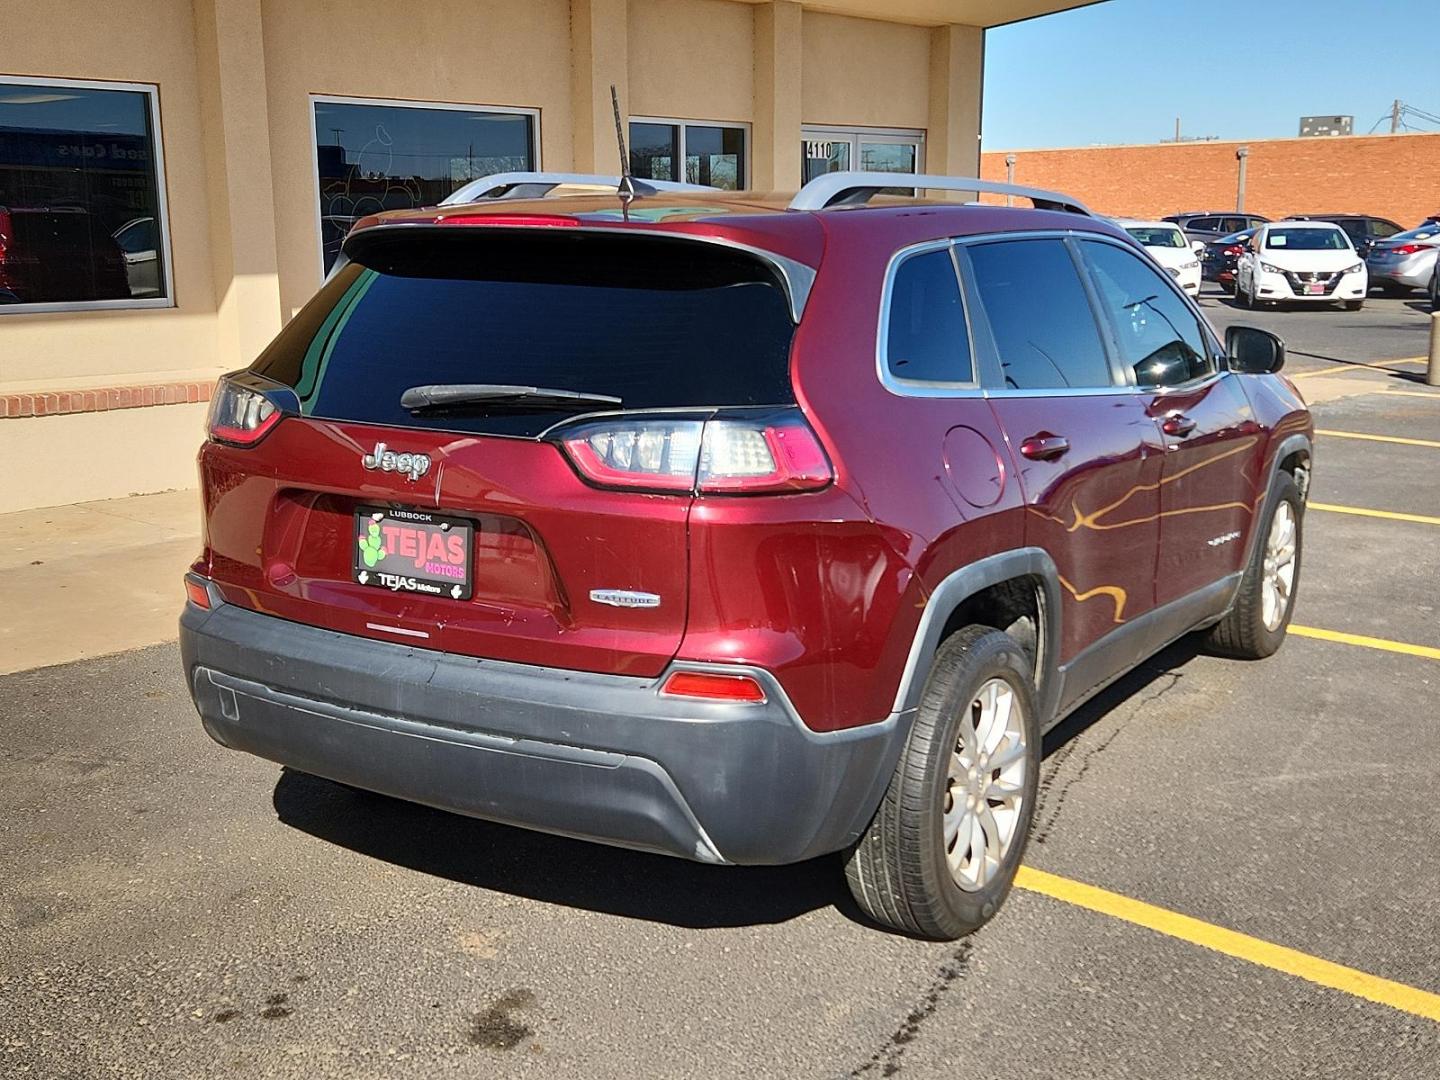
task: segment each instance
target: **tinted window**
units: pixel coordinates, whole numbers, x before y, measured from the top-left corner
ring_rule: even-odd
[[[1242,230],[1248,227],[1250,223],[1245,217],[1227,217],[1219,220],[1216,227],[1218,231],[1228,233]]]
[[[679,125],[651,123],[631,123],[629,127],[631,170],[633,175],[640,178],[668,181],[678,181],[677,164],[679,156]]]
[[[452,232],[380,237],[352,247],[356,260],[333,277],[255,362],[254,371],[296,388],[304,413],[324,418],[532,436],[566,416],[566,410],[472,406],[413,415],[400,405],[401,394],[414,385],[467,383],[523,385],[620,397],[625,409],[786,404],[794,401],[787,366],[792,327],[787,299],[762,262],[714,245],[602,235],[564,236],[493,232],[483,237],[458,227]]]
[[[1380,238],[1392,237],[1401,231],[1399,226],[1383,219],[1370,219],[1370,232],[1373,237]]]
[[[1190,230],[1199,231],[1217,231],[1219,228],[1219,219],[1214,217],[1203,217],[1190,219],[1185,228]]]
[[[993,242],[967,248],[979,293],[994,337],[1007,388],[1104,387],[1113,382],[1093,314],[1069,251],[1061,240],[1044,240]]]
[[[1086,241],[1081,244],[1090,265],[1101,304],[1113,327],[1123,364],[1132,367],[1141,386],[1173,386],[1208,374],[1213,368],[1199,323],[1183,300],[1164,279],[1133,254],[1109,244]]]
[[[1126,227],[1126,231],[1140,244],[1147,247],[1185,248],[1190,245],[1178,228],[1163,228],[1151,226]]]
[[[1345,233],[1338,229],[1296,226],[1271,228],[1265,235],[1264,247],[1272,251],[1277,249],[1310,251],[1315,250],[1347,250],[1351,247],[1347,241]]]
[[[152,92],[0,79],[0,304],[107,301],[162,297],[168,294],[168,270],[153,222],[160,220],[160,201],[156,162],[158,139],[152,125]],[[141,273],[128,270],[116,233],[140,217],[153,223],[147,249],[158,254]]]
[[[313,107],[324,266],[328,273],[336,258],[344,235],[358,218],[383,211],[435,205],[467,182],[496,173],[534,168],[532,116],[464,109],[319,101]]]
[[[929,252],[907,258],[896,270],[891,292],[887,331],[887,362],[890,373],[899,379],[921,382],[972,382],[973,374],[964,311],[949,249]]]

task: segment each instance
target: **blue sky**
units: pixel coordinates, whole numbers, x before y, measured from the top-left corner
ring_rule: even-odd
[[[1103,3],[989,31],[986,44],[983,147],[990,150],[1158,141],[1172,136],[1177,115],[1184,135],[1216,135],[1223,139],[1294,137],[1302,114],[1354,114],[1356,133],[1366,132],[1384,113],[1386,131],[1393,98],[1440,116],[1440,0],[1109,0]],[[1440,125],[1411,121],[1417,130],[1440,130]]]

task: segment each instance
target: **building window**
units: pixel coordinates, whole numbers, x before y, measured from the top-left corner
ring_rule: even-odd
[[[0,77],[0,312],[110,307],[171,306],[167,221],[160,180],[163,170],[156,89],[146,85]]]
[[[313,98],[320,231],[324,270],[328,273],[352,224],[361,217],[384,211],[435,205],[467,182],[495,173],[536,169],[538,111],[332,98]]]
[[[629,124],[631,172],[636,178],[683,182],[710,186],[727,190],[740,190],[748,187],[748,125],[721,125],[652,118],[635,118]],[[683,173],[676,165],[684,162]]]
[[[802,130],[802,174],[804,183],[827,173],[853,170],[905,173],[919,173],[924,169],[924,132],[911,130],[805,126]],[[911,193],[912,189],[893,189],[897,192]]]

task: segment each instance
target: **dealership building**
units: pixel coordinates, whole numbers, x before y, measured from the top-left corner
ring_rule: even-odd
[[[56,0],[7,21],[0,47],[0,462],[0,512],[190,486],[207,400],[217,374],[246,365],[317,288],[350,223],[369,212],[434,204],[465,182],[496,171],[533,170],[615,173],[619,163],[610,87],[618,87],[635,174],[763,191],[794,189],[817,172],[854,168],[977,174],[985,28],[1078,5],[1037,0],[774,0],[529,0],[520,4],[437,1],[413,7],[363,0],[121,0],[96,5]]]

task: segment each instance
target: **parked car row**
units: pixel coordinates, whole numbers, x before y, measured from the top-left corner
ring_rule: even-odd
[[[1262,215],[1237,212],[1188,212],[1169,216],[1162,220],[1177,224],[1190,240],[1199,240],[1208,243],[1239,232],[1253,229],[1273,220]],[[1356,251],[1364,258],[1374,243],[1400,233],[1404,227],[1391,220],[1370,215],[1343,213],[1296,214],[1289,214],[1286,220],[1297,220],[1326,222],[1339,226],[1350,240]]]
[[[0,304],[30,302],[70,303],[96,300],[153,297],[161,294],[158,229],[154,217],[132,218],[110,233],[98,217],[81,208],[66,206],[0,206]]]

